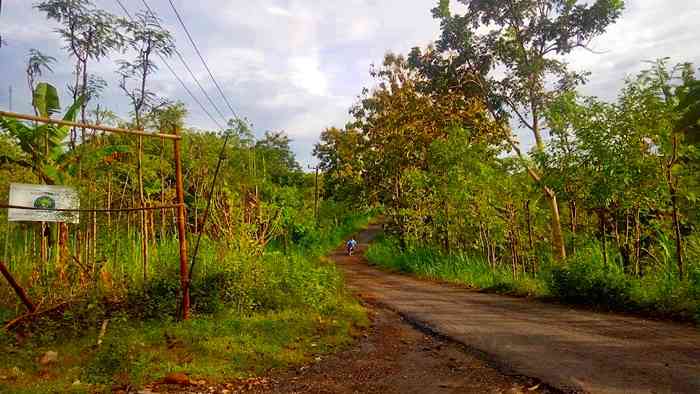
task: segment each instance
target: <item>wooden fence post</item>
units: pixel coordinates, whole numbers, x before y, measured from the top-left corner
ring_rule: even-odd
[[[187,248],[186,223],[186,215],[181,157],[180,149],[181,139],[174,139],[174,154],[176,170],[176,189],[178,208],[177,220],[180,255],[180,271],[182,298],[181,309],[181,316],[182,320],[189,320],[189,315],[190,303],[188,265]],[[175,128],[175,135],[179,136],[179,129]]]

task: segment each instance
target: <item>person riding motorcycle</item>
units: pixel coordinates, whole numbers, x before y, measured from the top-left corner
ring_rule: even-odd
[[[356,241],[353,236],[351,239],[347,241],[346,246],[346,251],[349,256],[353,255],[352,254],[355,250],[357,246],[357,241]]]

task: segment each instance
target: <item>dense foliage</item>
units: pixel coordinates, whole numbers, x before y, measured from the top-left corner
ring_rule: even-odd
[[[698,141],[699,97],[695,69],[691,64],[672,65],[665,59],[650,63],[641,74],[629,77],[614,103],[579,95],[575,88],[586,81],[587,74],[569,72],[563,56],[600,34],[619,17],[623,2],[600,0],[583,6],[567,1],[464,1],[469,10],[464,16],[450,13],[449,1],[442,1],[433,12],[443,25],[440,39],[426,49],[414,49],[407,57],[389,53],[383,65],[371,71],[377,86],[366,90],[351,111],[355,119],[343,129],[326,129],[315,151],[326,173],[325,196],[343,202],[357,197],[384,205],[390,238],[369,250],[371,259],[384,265],[423,275],[466,282],[479,287],[520,288],[518,292],[551,295],[573,302],[663,311],[689,316],[699,312],[698,284],[700,248],[697,171],[700,164]],[[532,133],[534,143],[529,152],[516,140],[520,130]]]

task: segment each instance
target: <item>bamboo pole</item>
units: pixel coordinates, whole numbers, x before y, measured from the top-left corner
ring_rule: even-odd
[[[186,213],[184,197],[184,193],[180,147],[180,139],[175,139],[174,146],[174,153],[176,177],[176,190],[178,206],[178,214],[177,218],[180,255],[180,272],[182,296],[181,313],[182,320],[188,320],[190,304],[187,249],[186,228]],[[176,127],[175,134],[179,136],[179,131]]]
[[[140,208],[140,207],[129,208],[109,209],[54,209],[40,208],[21,206],[4,204],[0,204],[0,209],[10,209],[33,210],[43,211],[66,212],[71,212],[90,213],[95,212],[99,213],[118,212],[131,212],[144,211],[161,210],[174,209],[178,208],[180,204],[161,206],[152,206]]]
[[[79,128],[87,128],[95,130],[99,130],[112,133],[132,135],[147,137],[155,137],[173,140],[177,140],[182,139],[180,135],[156,133],[151,133],[143,131],[124,129],[98,125],[73,122],[57,119],[44,118],[36,116],[4,111],[0,111],[0,116],[32,121],[43,123],[60,125]]]

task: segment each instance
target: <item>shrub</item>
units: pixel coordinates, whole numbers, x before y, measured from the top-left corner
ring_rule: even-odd
[[[158,276],[150,279],[143,288],[130,288],[127,296],[128,304],[139,317],[146,319],[154,319],[169,318],[175,316],[179,304],[180,282],[176,272],[166,272]]]
[[[549,287],[551,294],[565,302],[592,305],[600,307],[608,307],[613,309],[628,308],[633,305],[631,293],[631,284],[622,269],[615,264],[604,265],[602,256],[597,248],[592,247],[581,251],[569,259],[565,265],[552,265],[548,277]]]

